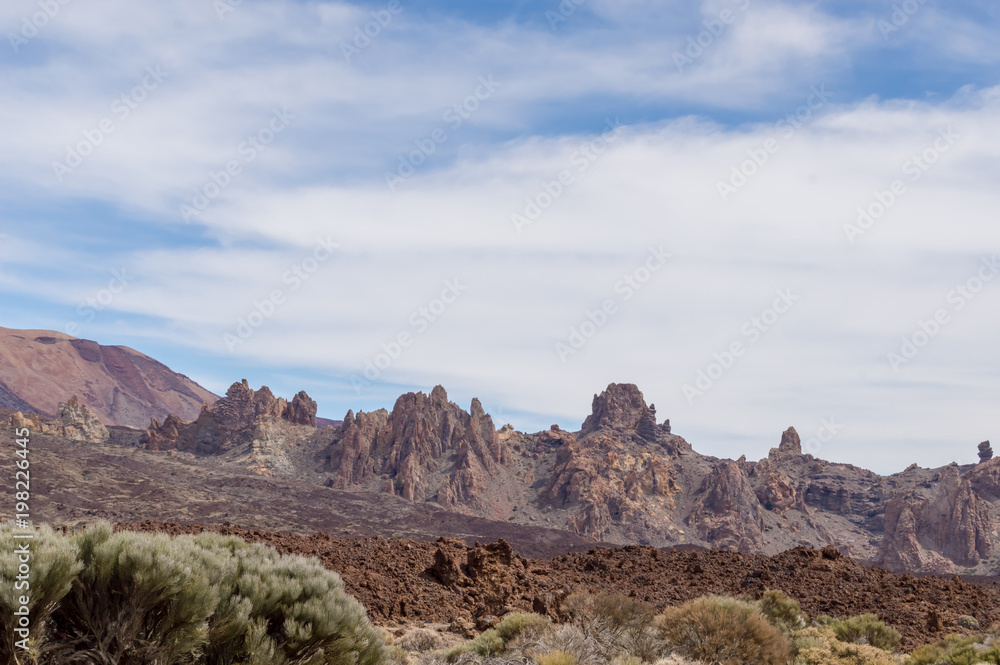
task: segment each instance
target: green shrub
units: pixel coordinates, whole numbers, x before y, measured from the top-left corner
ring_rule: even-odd
[[[765,617],[785,634],[806,627],[807,622],[798,601],[787,596],[781,590],[766,590],[755,603]]]
[[[535,613],[512,612],[503,617],[501,621],[494,628],[506,645],[518,637],[524,635],[530,636],[539,634],[549,626],[550,622],[547,618]]]
[[[578,665],[575,657],[570,653],[565,651],[557,650],[540,655],[536,659],[537,665]]]
[[[918,648],[912,652],[908,665],[973,665],[979,663],[986,663],[996,665],[1000,665],[1000,644],[992,636],[971,636],[949,635],[942,640],[936,643]]]
[[[968,615],[962,615],[957,618],[956,622],[961,627],[972,630],[980,630],[980,623],[975,617]]]
[[[223,563],[209,560],[200,551],[162,534],[113,533],[109,524],[100,524],[73,537],[83,569],[74,580],[71,589],[51,616],[53,638],[49,649],[55,662],[111,662],[123,665],[154,663],[179,663],[192,659],[208,638],[208,621],[219,603],[220,589],[213,586],[213,572]]]
[[[446,662],[451,663],[455,662],[459,657],[471,651],[470,644],[468,641],[467,643],[455,645],[446,649],[442,652],[442,656]]]
[[[172,538],[162,534],[114,533],[109,524],[101,524],[68,537],[42,528],[36,537],[32,576],[40,578],[32,589],[36,605],[33,620],[39,623],[32,657],[19,662],[45,665],[72,663],[113,663],[117,665],[318,665],[323,662],[350,665],[381,665],[385,659],[385,645],[369,622],[361,605],[344,591],[340,578],[313,560],[279,554],[272,549],[212,533]],[[5,556],[0,576],[5,583],[11,571]],[[10,600],[0,594],[0,604]]]
[[[483,632],[467,644],[470,650],[481,656],[488,657],[498,655],[504,651],[505,643],[496,628],[491,628]]]
[[[793,632],[792,636],[797,653],[793,665],[896,665],[896,661],[891,654],[882,649],[868,645],[850,644],[839,640],[833,632],[826,628],[812,627]]]
[[[854,644],[867,644],[890,652],[901,640],[900,632],[882,622],[875,614],[865,614],[844,619],[826,620],[825,624],[836,636],[841,641]]]
[[[758,665],[786,665],[792,659],[791,646],[787,638],[765,618],[756,605],[727,597],[702,597],[668,610],[656,620],[656,626],[661,636],[674,647],[679,654],[689,658],[727,665],[742,665],[749,662]]]
[[[78,561],[76,548],[65,537],[46,526],[39,528],[31,540],[14,538],[14,534],[23,534],[23,530],[16,530],[8,523],[0,526],[0,634],[0,662],[15,663],[15,654],[26,657],[20,662],[35,662],[40,656],[40,649],[45,639],[48,618],[71,588],[73,581],[84,566]],[[23,595],[29,597],[27,627],[30,636],[28,655],[15,643],[23,638],[14,631],[21,627],[14,614],[21,606],[20,599]],[[17,550],[25,543],[29,543],[30,556],[28,582],[29,590],[17,589],[20,560]]]

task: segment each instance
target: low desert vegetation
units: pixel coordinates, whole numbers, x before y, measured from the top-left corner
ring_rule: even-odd
[[[976,636],[950,635],[939,642],[916,649],[909,658],[907,665],[971,665],[982,663],[993,665],[1000,665],[1000,626],[996,626],[986,634]]]
[[[110,525],[104,523],[67,536],[43,526],[32,542],[28,650],[19,647],[13,623],[20,598],[14,587],[17,571],[16,543],[7,527],[0,531],[2,547],[0,610],[0,662],[21,665],[105,664],[128,665],[379,665],[387,659],[384,642],[369,622],[363,607],[344,591],[341,579],[313,559],[281,555],[269,548],[212,533],[190,536],[114,532]]]
[[[649,604],[614,594],[574,594],[563,600],[564,623],[555,623],[536,615],[513,613],[474,639],[447,649],[410,653],[409,665],[894,665],[1000,665],[1000,645],[995,632],[976,637],[952,636],[937,644],[922,648],[909,656],[892,652],[900,640],[899,633],[872,614],[841,618],[822,617],[811,622],[795,600],[778,591],[767,591],[759,598],[703,597],[658,613]]]
[[[860,645],[868,645],[891,652],[899,643],[901,639],[899,632],[884,623],[875,614],[866,614],[843,619],[834,619],[824,616],[818,618],[818,623],[825,626],[833,632],[840,641]]]
[[[791,642],[764,614],[757,604],[726,597],[705,597],[690,601],[679,607],[669,609],[656,619],[656,627],[665,642],[673,646],[677,653],[688,658],[726,665],[742,665],[747,662],[763,665],[788,665],[793,655]]]
[[[7,527],[0,527],[0,663],[18,665],[716,665],[1000,665],[1000,627],[978,636],[951,636],[906,655],[894,653],[901,635],[874,615],[809,620],[797,602],[778,591],[766,591],[759,598],[703,597],[658,612],[653,605],[620,595],[576,593],[563,599],[560,623],[534,613],[512,612],[476,637],[457,644],[426,626],[393,633],[371,626],[363,607],[345,591],[341,579],[313,559],[282,555],[272,549],[213,533],[189,536],[116,532],[107,524],[101,524],[69,535],[41,527],[32,542],[27,651],[16,645],[19,599],[14,583],[18,576],[17,543]],[[959,626],[972,630],[974,618],[969,617]]]

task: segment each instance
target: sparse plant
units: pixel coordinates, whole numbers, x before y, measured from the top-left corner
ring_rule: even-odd
[[[578,592],[567,597],[562,606],[573,622],[586,634],[594,638],[595,642],[602,647],[602,654],[605,660],[609,661],[620,655],[631,655],[650,662],[660,655],[660,643],[651,627],[656,614],[653,605],[621,595],[604,593],[594,594]]]
[[[483,632],[468,643],[469,648],[468,650],[482,656],[496,656],[502,653],[506,644],[495,627]]]
[[[763,615],[774,625],[787,635],[792,631],[806,627],[807,622],[798,601],[789,597],[780,590],[766,590],[756,602]]]
[[[537,665],[577,665],[577,659],[569,652],[560,650],[556,650],[537,656],[536,661]]]
[[[818,627],[812,627],[795,631],[792,635],[797,653],[793,665],[896,665],[897,661],[891,654],[882,649],[873,646],[847,643],[839,640],[830,629]]]
[[[552,624],[548,618],[535,613],[513,612],[503,617],[495,627],[496,632],[507,646],[518,637],[537,637]]]
[[[608,661],[603,656],[604,649],[593,636],[585,634],[583,630],[578,626],[570,624],[563,624],[540,638],[538,642],[538,652],[543,653],[562,651],[571,654],[578,665],[602,665]]]
[[[424,628],[415,628],[408,631],[393,644],[406,651],[422,653],[439,649],[443,647],[443,641],[440,635],[436,632],[432,630]]]
[[[996,665],[1000,665],[1000,644],[993,635],[964,636],[953,634],[936,643],[917,648],[912,653],[907,665],[972,665],[982,663]]]
[[[742,665],[749,662],[758,665],[786,665],[792,657],[790,641],[765,618],[756,605],[728,597],[702,597],[668,610],[656,619],[655,625],[663,639],[670,643],[681,656],[726,665]]]
[[[825,624],[836,636],[841,641],[854,644],[870,645],[890,652],[901,640],[901,635],[897,630],[885,624],[875,614],[865,614],[842,619],[824,620]]]
[[[980,623],[975,617],[968,615],[962,615],[957,618],[956,623],[961,627],[971,630],[980,630]]]

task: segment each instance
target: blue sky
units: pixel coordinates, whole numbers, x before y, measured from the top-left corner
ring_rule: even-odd
[[[0,279],[5,327],[49,328],[144,351],[219,393],[242,377],[288,396],[305,387],[326,417],[391,405],[398,393],[442,384],[463,407],[476,395],[498,419],[530,432],[555,423],[575,430],[589,411],[591,396],[612,381],[635,383],[697,450],[719,456],[761,458],[793,424],[820,456],[892,472],[915,461],[925,466],[974,461],[977,443],[997,433],[999,286],[996,272],[1000,98],[1000,7],[990,2],[781,2],[764,0],[500,2],[368,2],[12,0],[0,7],[5,46],[0,47]]]

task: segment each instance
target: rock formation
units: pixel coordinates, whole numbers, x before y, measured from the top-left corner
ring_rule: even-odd
[[[772,448],[769,453],[769,459],[779,461],[796,458],[802,455],[801,441],[797,432],[794,427],[789,427],[782,435],[778,448]]]
[[[880,565],[899,570],[922,570],[941,573],[954,573],[956,566],[973,567],[994,554],[995,527],[988,504],[975,489],[971,477],[961,477],[957,465],[943,468],[934,479],[936,493],[929,498],[911,495],[893,497],[886,505],[885,532],[876,560]]]
[[[8,418],[8,425],[17,428],[28,428],[34,433],[53,435],[76,441],[90,443],[107,443],[111,435],[106,427],[74,394],[67,402],[58,404],[56,419],[44,418],[38,414],[17,412]]]
[[[333,474],[333,486],[339,488],[361,484],[373,489],[391,492],[411,501],[436,500],[439,504],[459,509],[481,507],[487,477],[507,461],[508,454],[495,429],[491,418],[484,411],[478,399],[473,399],[469,413],[449,401],[443,387],[437,386],[429,394],[409,393],[398,398],[391,413],[381,410],[369,414],[348,412],[327,452],[327,467]]]
[[[764,546],[763,535],[764,527],[763,510],[746,475],[738,462],[722,462],[715,467],[702,483],[697,493],[701,496],[686,521],[689,525],[696,528],[701,538],[719,548],[747,551],[758,551]]]
[[[990,442],[988,440],[979,444],[978,448],[978,452],[979,458],[981,463],[988,461],[993,458],[993,451],[991,447]]]
[[[291,404],[282,398],[276,398],[266,385],[257,391],[252,390],[245,379],[231,385],[225,396],[212,405],[203,404],[201,412],[194,421],[186,422],[171,414],[161,422],[153,418],[141,442],[152,451],[177,450],[199,454],[213,455],[239,448],[252,447],[255,441],[273,440],[273,429],[264,434],[261,428],[266,423],[282,422],[292,425],[316,426],[316,403],[303,392],[298,393]]]

